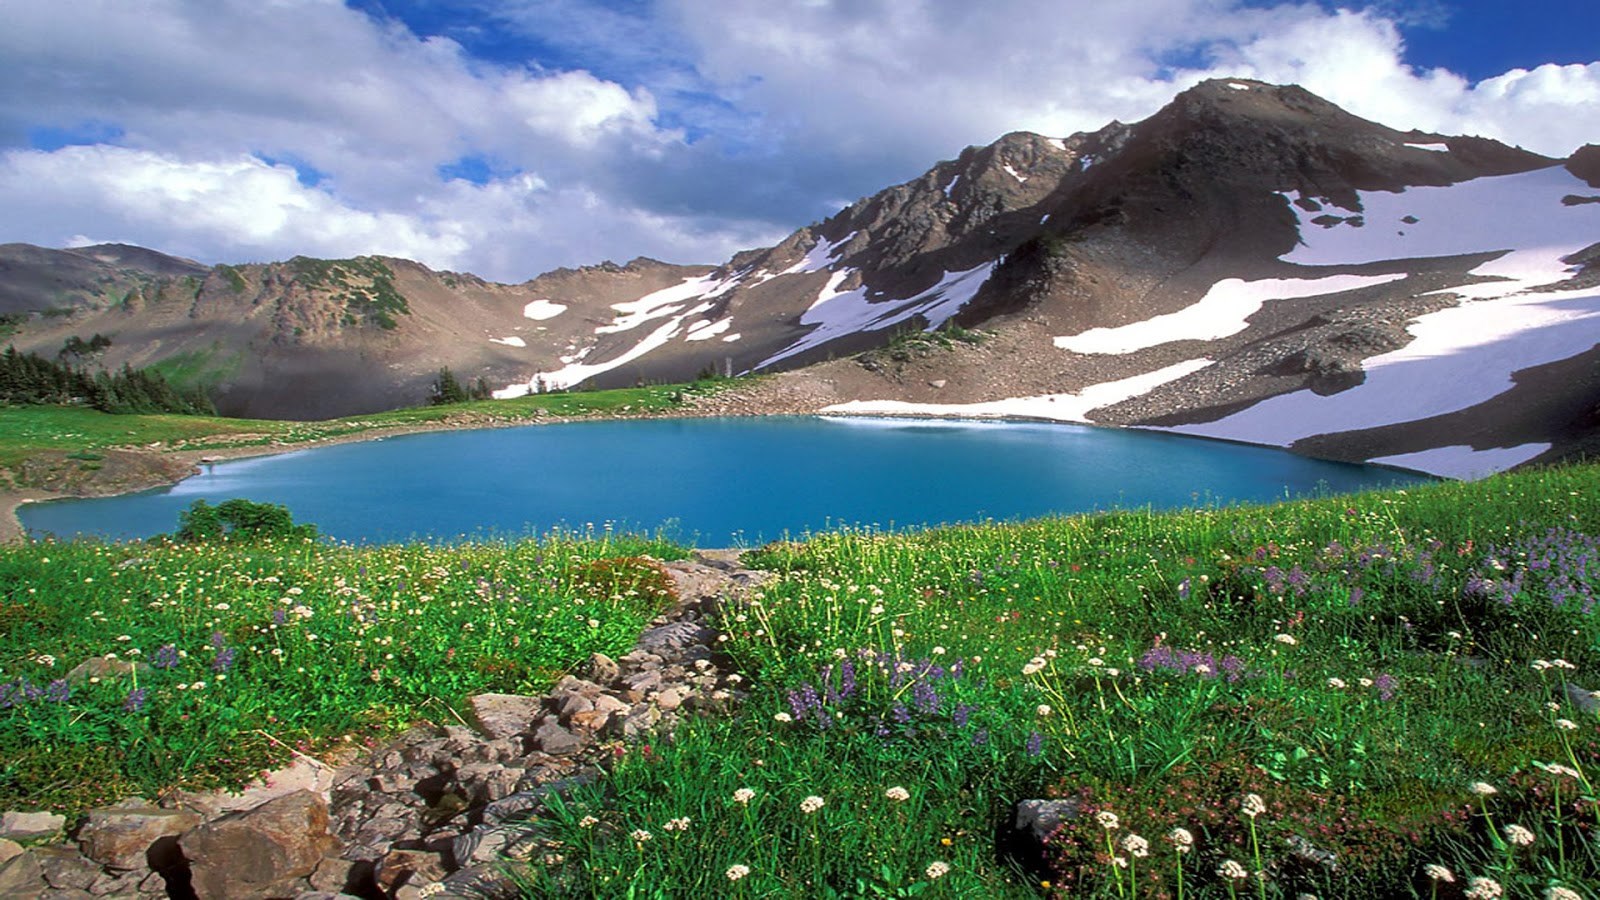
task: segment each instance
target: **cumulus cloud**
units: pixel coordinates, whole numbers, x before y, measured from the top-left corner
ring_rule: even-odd
[[[592,0],[456,0],[479,16],[471,26],[429,34],[325,0],[8,0],[0,53],[0,239],[58,245],[76,236],[131,241],[212,261],[384,252],[513,281],[551,268],[643,254],[679,261],[719,262],[736,249],[770,242],[796,226],[1012,129],[1059,135],[1150,115],[1178,91],[1205,77],[1239,75],[1302,84],[1359,114],[1397,127],[1484,134],[1557,156],[1598,137],[1588,127],[1600,118],[1600,63],[1517,70],[1474,84],[1449,71],[1413,69],[1390,6],[1332,12],[1315,3],[1245,4],[1239,0],[1149,0],[1139,3],[1060,4],[1057,0],[876,0],[872,2],[719,0],[712,15],[699,0],[663,0],[621,7]],[[473,39],[486,26],[523,30],[529,58],[475,54]],[[82,136],[65,147],[33,139],[43,130]]]

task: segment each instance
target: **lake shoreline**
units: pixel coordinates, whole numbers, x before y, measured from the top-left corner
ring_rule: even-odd
[[[199,472],[206,463],[280,455],[304,450],[425,433],[498,429],[574,422],[818,414],[824,401],[778,385],[757,384],[747,389],[736,389],[692,398],[684,406],[667,410],[593,413],[569,416],[536,416],[514,419],[469,414],[427,422],[373,428],[334,436],[294,442],[274,441],[269,443],[209,448],[205,450],[124,448],[125,452],[158,459],[169,469],[175,465],[183,471],[175,476],[155,475],[131,484],[93,484],[77,491],[56,491],[40,488],[0,488],[0,545],[24,540],[28,534],[17,513],[24,504],[71,499],[100,499],[175,485]]]

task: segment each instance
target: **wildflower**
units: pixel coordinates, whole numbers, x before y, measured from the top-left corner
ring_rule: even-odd
[[[585,829],[592,828],[599,823],[599,820],[595,817],[591,815],[585,815],[578,823],[579,827]]]
[[[1216,870],[1217,874],[1222,877],[1235,880],[1242,880],[1248,878],[1248,872],[1243,865],[1232,859],[1226,859],[1220,864]]]
[[[1496,787],[1481,781],[1472,784],[1469,788],[1469,792],[1480,797],[1486,797],[1499,793]]]
[[[1345,689],[1348,684],[1338,677],[1332,677],[1327,680],[1328,685],[1336,689]]]
[[[1554,724],[1560,729],[1566,731],[1570,731],[1577,730],[1578,724],[1568,719],[1562,718],[1556,720]]]
[[[1503,895],[1503,888],[1497,881],[1486,877],[1474,877],[1469,881],[1464,896],[1470,900],[1496,900]]]
[[[1148,856],[1149,850],[1149,842],[1141,836],[1130,833],[1124,837],[1120,843],[1121,847],[1130,855],[1136,858],[1143,858]]]
[[[774,715],[774,720],[780,723],[788,723],[793,721],[793,717],[788,712],[779,712]]]
[[[1295,637],[1286,633],[1281,633],[1274,636],[1274,641],[1289,646],[1296,646],[1299,642]]]
[[[1036,715],[1040,717],[1049,717],[1053,712],[1053,708],[1046,704],[1041,704],[1036,707]]]
[[[733,800],[742,805],[747,805],[751,799],[755,797],[755,792],[751,788],[743,787],[736,790],[733,794]]]
[[[1452,883],[1456,880],[1451,870],[1444,866],[1433,863],[1426,864],[1423,870],[1426,876],[1433,881],[1440,882]]]
[[[749,875],[751,871],[749,867],[743,864],[733,864],[726,870],[725,875],[729,881],[737,881]]]
[[[1263,800],[1259,795],[1252,793],[1248,793],[1242,798],[1241,807],[1241,812],[1246,816],[1253,819],[1260,814],[1266,812],[1266,806]]]
[[[64,703],[69,699],[71,691],[69,683],[64,679],[57,679],[50,682],[45,693],[45,700],[54,703]]]
[[[1103,810],[1096,814],[1096,821],[1104,829],[1110,831],[1119,828],[1119,818],[1115,813]]]
[[[1031,757],[1037,757],[1042,753],[1043,747],[1043,736],[1038,732],[1031,732],[1025,744],[1025,751]]]
[[[809,815],[815,813],[821,809],[825,802],[823,798],[815,795],[805,797],[800,806],[800,811],[804,814]]]
[[[1545,900],[1582,900],[1581,895],[1575,891],[1571,889],[1559,886],[1550,886],[1545,893]]]
[[[1536,659],[1531,663],[1531,667],[1536,671],[1544,671],[1552,668],[1552,664],[1546,660],[1540,659]]]
[[[889,787],[885,792],[885,797],[890,800],[896,802],[903,802],[909,799],[910,795],[905,788],[898,786]]]
[[[1551,667],[1560,668],[1570,670],[1575,670],[1577,666],[1563,659],[1559,658],[1551,661]]]
[[[691,818],[686,816],[669,820],[663,827],[664,830],[669,832],[680,831],[687,831],[691,823]]]
[[[1036,656],[1029,661],[1022,669],[1022,675],[1029,676],[1036,674],[1044,669],[1046,665],[1046,660],[1042,657]]]
[[[630,838],[638,844],[642,844],[652,839],[653,835],[649,831],[642,829],[634,829],[630,834]]]
[[[1167,841],[1173,845],[1175,851],[1180,854],[1186,854],[1192,850],[1194,839],[1190,831],[1181,827],[1175,827],[1166,836]]]
[[[931,881],[942,877],[947,874],[950,870],[949,864],[942,861],[935,861],[928,866],[926,870],[926,875]]]
[[[48,654],[42,654],[35,658],[38,663],[47,667],[53,667],[57,664],[57,659],[55,656]]]
[[[137,712],[142,709],[145,704],[148,692],[147,688],[138,688],[131,691],[127,696],[123,705],[124,712]]]
[[[1503,830],[1508,843],[1519,846],[1529,846],[1534,842],[1535,836],[1529,829],[1517,824],[1508,824]]]

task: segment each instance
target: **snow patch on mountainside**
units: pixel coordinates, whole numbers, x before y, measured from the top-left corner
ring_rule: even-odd
[[[1464,298],[1459,306],[1420,316],[1407,327],[1415,339],[1406,347],[1365,360],[1363,384],[1324,398],[1305,389],[1269,399],[1217,421],[1173,428],[1176,432],[1285,446],[1306,437],[1404,423],[1470,408],[1511,389],[1513,372],[1579,355],[1600,342],[1600,287],[1551,291],[1574,273],[1561,259],[1585,247],[1600,234],[1600,207],[1563,205],[1560,198],[1583,184],[1561,167],[1519,174],[1478,179],[1447,187],[1412,188],[1400,193],[1363,192],[1360,197],[1368,225],[1360,229],[1346,224],[1323,229],[1301,220],[1302,244],[1283,259],[1307,265],[1345,265],[1384,260],[1500,251],[1502,255],[1474,269],[1472,274],[1501,279],[1447,290]]]
[[[925,330],[934,330],[954,315],[974,296],[987,280],[997,263],[992,262],[967,270],[948,273],[934,286],[906,300],[870,300],[865,285],[845,292],[839,288],[855,271],[848,269],[835,273],[800,319],[800,324],[815,327],[812,331],[754,367],[759,369],[846,335],[864,331],[877,331],[919,315],[925,319]]]
[[[1243,280],[1234,277],[1215,283],[1201,300],[1177,312],[1122,326],[1090,329],[1075,335],[1054,338],[1053,343],[1058,348],[1084,354],[1126,354],[1180,340],[1216,340],[1237,334],[1249,327],[1248,319],[1269,301],[1327,295],[1387,283],[1405,278],[1403,273],[1375,276],[1339,275],[1320,278]]]
[[[1547,443],[1531,443],[1513,447],[1476,450],[1466,445],[1454,445],[1410,453],[1374,458],[1371,462],[1414,470],[1444,477],[1466,480],[1480,479],[1528,461],[1549,450],[1551,445]]]
[[[1201,357],[1138,376],[1089,386],[1075,393],[1050,394],[965,404],[934,404],[884,400],[868,401],[852,401],[823,408],[822,412],[839,414],[987,418],[1008,417],[1031,418],[1088,424],[1091,411],[1141,396],[1159,387],[1192,374],[1212,364],[1211,360]]]
[[[684,338],[688,341],[699,341],[706,340],[726,332],[731,326],[733,321],[730,316],[714,322],[707,320],[703,320],[690,327]]]
[[[489,342],[520,348],[526,348],[526,342],[523,338],[515,336],[501,338],[491,338]]]
[[[682,283],[646,295],[636,300],[611,305],[619,314],[611,324],[599,327],[595,331],[596,335],[615,333],[630,330],[646,322],[681,311],[684,303],[699,298],[710,293],[721,285],[721,279],[708,275],[685,279]]]
[[[568,306],[546,299],[538,299],[525,305],[523,315],[527,318],[540,321],[551,319],[566,311]]]
[[[819,240],[813,248],[798,262],[779,273],[779,275],[802,274],[819,271],[829,268],[842,247],[855,237],[857,233],[853,231],[837,241]]]
[[[1447,144],[1442,142],[1426,143],[1410,142],[1406,142],[1405,146],[1437,152],[1449,152],[1449,148]]]

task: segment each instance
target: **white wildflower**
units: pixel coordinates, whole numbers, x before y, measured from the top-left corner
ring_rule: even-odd
[[[741,864],[733,864],[726,870],[725,875],[729,881],[737,881],[749,875],[751,871],[747,865]]]
[[[885,797],[890,800],[896,802],[904,802],[910,798],[909,792],[904,788],[900,786],[895,786],[888,788],[885,792]]]
[[[951,867],[948,863],[941,861],[935,861],[928,866],[926,870],[926,875],[931,881],[942,877],[948,873]]]
[[[805,798],[800,805],[800,811],[805,814],[809,815],[819,811],[823,806],[825,801],[821,796],[812,795]]]

